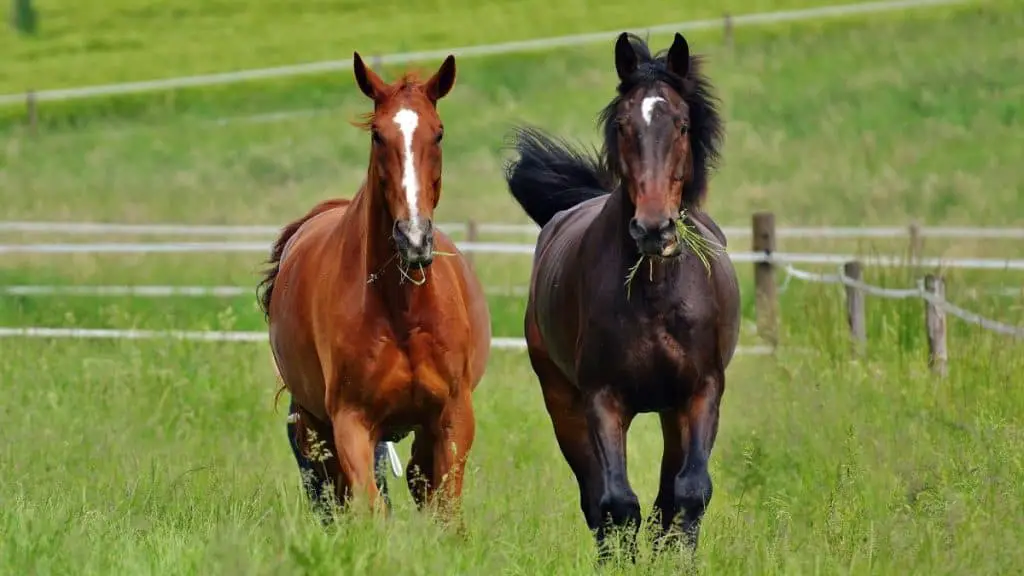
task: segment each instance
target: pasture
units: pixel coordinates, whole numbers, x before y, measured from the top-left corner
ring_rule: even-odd
[[[413,510],[403,479],[390,479],[397,511],[386,523],[356,516],[325,532],[307,512],[284,433],[285,402],[273,407],[274,379],[264,343],[0,339],[0,432],[0,573],[484,574],[593,574],[591,539],[579,512],[577,487],[557,448],[535,378],[522,351],[496,351],[476,396],[477,432],[465,488],[465,534],[443,533]],[[710,465],[716,492],[705,519],[698,559],[703,573],[1005,574],[1024,568],[1017,535],[1024,533],[1024,391],[1020,388],[1024,343],[950,318],[950,376],[939,381],[927,371],[922,302],[867,298],[868,350],[864,360],[850,358],[841,289],[792,280],[781,295],[782,345],[777,356],[737,356],[729,370],[718,439]],[[915,218],[931,225],[1021,225],[1022,85],[1024,11],[1019,2],[997,1],[832,21],[736,30],[734,46],[722,46],[719,32],[686,33],[693,50],[709,54],[708,72],[722,99],[727,132],[723,166],[712,180],[707,210],[723,225],[746,226],[754,210],[775,210],[780,225],[902,225]],[[4,111],[0,196],[4,219],[259,224],[282,224],[326,196],[351,196],[364,175],[368,138],[348,123],[367,108],[347,73],[43,108],[39,135],[27,134],[13,111]],[[37,58],[46,87],[148,77],[161,62],[161,76],[347,56],[349,51],[414,49],[613,28],[714,15],[727,8],[694,7],[679,15],[570,2],[563,10],[589,9],[587,18],[556,18],[562,4],[521,2],[520,19],[457,2],[443,4],[460,18],[427,18],[435,4],[421,3],[397,20],[359,13],[360,25],[330,26],[328,17],[231,12],[163,38],[148,34],[162,13],[112,17],[111,37],[155,39],[111,72],[122,52],[91,45],[70,55]],[[526,222],[500,183],[506,129],[520,120],[595,143],[594,116],[613,93],[612,42],[549,52],[459,60],[457,87],[439,107],[446,126],[445,181],[438,221]],[[228,298],[128,298],[0,296],[0,325],[260,331],[266,327],[254,300],[263,253],[183,255],[2,255],[0,284],[144,284],[253,286],[252,296]],[[1024,324],[1021,298],[976,295],[974,288],[1022,285],[1019,272],[946,271],[948,299],[1003,323]],[[638,417],[629,436],[629,474],[646,513],[654,495],[662,439],[654,417]],[[529,256],[476,254],[477,271],[488,288],[523,286],[529,277]],[[1020,257],[1020,241],[928,240],[929,256]],[[786,239],[784,251],[900,253],[904,242]],[[523,297],[490,295],[494,336],[521,336]],[[229,20],[237,23],[217,61],[191,53],[199,37]],[[755,345],[751,266],[739,265],[745,322],[740,344]],[[638,565],[610,566],[608,573],[677,573],[679,558],[642,556]],[[27,44],[0,81],[17,91],[32,72]],[[909,286],[915,273],[869,268],[865,279],[874,285]],[[0,243],[82,240],[56,234],[0,233]],[[736,12],[795,6],[738,0],[727,5]],[[485,15],[503,24],[484,39]],[[254,49],[240,39],[241,30],[264,43]],[[748,249],[743,238],[730,240],[731,251]]]

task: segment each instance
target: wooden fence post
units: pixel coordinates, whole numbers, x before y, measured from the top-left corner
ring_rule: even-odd
[[[755,309],[757,320],[757,328],[759,336],[774,347],[778,341],[778,311],[775,275],[775,265],[770,262],[754,262],[755,288]],[[753,215],[752,224],[752,250],[756,253],[761,253],[770,256],[774,253],[776,247],[774,214],[770,212],[758,212]]]
[[[947,327],[945,309],[925,299],[925,315],[929,352],[929,365],[934,373],[943,379],[947,374]],[[925,291],[944,301],[945,292],[943,277],[930,274],[924,277],[924,285]]]
[[[853,347],[853,351],[856,356],[864,356],[866,347],[865,295],[861,288],[848,285],[844,285],[846,296],[847,316]],[[844,264],[843,273],[847,278],[860,282],[862,278],[862,267],[858,261],[851,261]]]
[[[38,117],[36,96],[34,90],[29,90],[26,94],[26,109],[29,131],[31,134],[35,134],[37,130],[37,123]]]
[[[910,224],[908,229],[909,239],[909,245],[910,259],[912,264],[916,265],[922,254],[923,245],[918,222],[915,221]]]
[[[475,220],[471,219],[467,221],[467,242],[474,243],[478,241],[479,233],[477,224]],[[465,256],[471,268],[475,269],[474,258],[474,252],[467,252]]]

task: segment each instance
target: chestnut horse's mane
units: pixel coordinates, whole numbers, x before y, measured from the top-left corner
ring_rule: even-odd
[[[273,292],[275,281],[280,269],[280,262],[285,246],[303,224],[318,215],[330,209],[350,204],[352,199],[342,198],[324,200],[312,208],[309,212],[285,226],[272,248],[271,255],[267,262],[270,266],[265,272],[263,278],[257,288],[257,292],[261,309],[268,320],[269,318],[269,308]]]

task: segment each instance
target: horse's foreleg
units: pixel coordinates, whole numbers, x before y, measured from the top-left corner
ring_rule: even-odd
[[[614,394],[603,389],[588,400],[586,414],[592,442],[595,449],[603,480],[602,493],[598,503],[599,523],[597,538],[602,557],[607,555],[606,540],[610,527],[622,533],[629,557],[635,560],[636,535],[641,522],[641,517],[639,501],[628,480],[626,461],[626,434],[633,417],[625,408]]]
[[[724,373],[706,375],[687,406],[676,415],[681,438],[686,454],[673,482],[672,508],[675,513],[681,513],[681,528],[687,544],[692,549],[696,548],[703,515],[712,498],[712,483],[708,468],[709,461],[718,430],[719,406],[725,384]]]
[[[600,515],[598,508],[603,486],[600,467],[591,442],[585,407],[580,392],[542,352],[531,348],[529,352],[531,362],[540,382],[547,411],[551,420],[558,445],[578,484],[580,495],[580,506],[589,529],[594,533],[599,529]]]
[[[379,493],[374,477],[374,454],[375,442],[361,412],[342,407],[334,414],[332,421],[339,468],[340,472],[336,488],[339,499],[343,504],[347,504],[348,500],[359,493],[364,493],[371,508],[377,504]]]
[[[443,409],[438,428],[433,435],[432,457],[433,463],[432,484],[427,494],[427,502],[436,503],[445,518],[459,515],[465,468],[469,452],[475,439],[475,418],[470,391],[467,385],[463,393],[449,401],[448,405]]]

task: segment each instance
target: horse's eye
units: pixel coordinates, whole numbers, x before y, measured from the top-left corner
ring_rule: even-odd
[[[444,131],[442,127],[438,133],[436,137],[436,144],[440,144],[442,140],[444,135]]]
[[[372,141],[376,144],[383,145],[383,140],[380,134],[376,129],[372,129],[371,132]]]
[[[683,136],[684,135],[688,133],[689,127],[689,123],[685,122],[681,125],[680,132]]]

